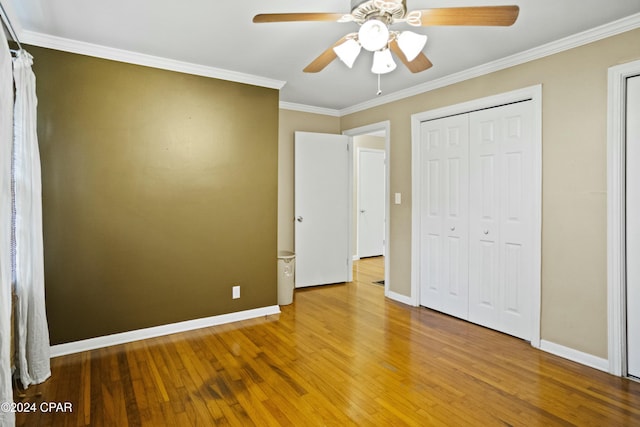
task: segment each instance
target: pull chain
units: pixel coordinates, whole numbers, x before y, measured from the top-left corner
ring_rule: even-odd
[[[376,95],[378,96],[382,94],[382,92],[380,82],[380,76],[382,75],[378,74],[377,76],[378,82],[378,89]]]

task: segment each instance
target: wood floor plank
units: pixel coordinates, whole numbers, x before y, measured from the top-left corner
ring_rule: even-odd
[[[17,414],[17,426],[303,426],[329,425],[354,426],[406,425],[425,426],[477,425],[492,426],[570,425],[585,426],[640,426],[640,383],[610,375],[532,348],[527,342],[423,308],[410,307],[385,298],[384,287],[373,283],[384,278],[383,258],[372,258],[354,262],[354,282],[296,290],[293,304],[281,307],[281,314],[59,357],[52,360],[52,378],[38,387],[44,396],[30,399],[35,402],[72,402],[74,412]]]

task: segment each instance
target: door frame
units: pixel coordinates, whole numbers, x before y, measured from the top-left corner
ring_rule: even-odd
[[[420,305],[420,239],[421,231],[420,227],[421,185],[419,173],[420,169],[420,159],[421,123],[427,121],[523,101],[533,101],[533,161],[534,203],[533,225],[534,233],[533,252],[536,256],[532,263],[534,275],[533,280],[534,285],[531,291],[531,345],[536,348],[540,348],[541,294],[541,268],[542,208],[542,86],[541,84],[457,104],[413,114],[411,118],[412,152],[412,193],[411,292],[410,300],[415,307]]]
[[[363,152],[380,153],[384,154],[385,176],[386,181],[386,153],[384,149],[379,149],[362,147],[358,147],[356,150],[355,155],[357,167],[356,168],[357,172],[353,189],[357,189],[358,195],[355,201],[355,206],[356,218],[359,218],[360,206],[360,185],[361,187],[360,178],[360,154]],[[356,250],[357,258],[360,259],[360,224],[358,219],[353,228],[355,231],[356,238],[354,244]],[[383,255],[386,255],[387,251],[386,244],[386,240],[383,245]],[[385,228],[385,239],[388,220],[385,216],[384,226]],[[385,203],[387,199],[386,188],[384,193]]]
[[[626,321],[626,238],[625,207],[626,191],[625,187],[626,171],[626,140],[625,136],[626,118],[626,79],[640,74],[640,60],[610,67],[608,71],[607,154],[607,284],[608,306],[608,372],[614,375],[627,376]]]
[[[385,159],[386,163],[385,172],[385,218],[386,222],[385,231],[385,246],[384,269],[384,293],[385,297],[394,297],[390,291],[390,252],[391,254],[390,246],[391,242],[390,237],[390,149],[390,121],[387,120],[346,130],[341,133],[350,137],[350,147],[353,148],[353,141],[353,137],[384,131],[385,135]],[[352,148],[351,152],[353,157],[355,154]],[[352,230],[355,224],[351,224]],[[353,193],[353,185],[352,187],[352,195]]]

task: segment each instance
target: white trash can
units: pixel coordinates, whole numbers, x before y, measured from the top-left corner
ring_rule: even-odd
[[[293,299],[295,266],[295,253],[288,251],[278,251],[278,278],[277,282],[278,292],[278,305],[287,305],[292,303]]]

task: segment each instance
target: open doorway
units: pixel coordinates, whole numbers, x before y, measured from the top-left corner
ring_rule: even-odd
[[[355,235],[354,239],[355,245],[353,257],[357,259],[385,256],[385,248],[385,166],[384,137],[371,135],[353,137],[355,152],[353,169],[354,175],[353,197],[355,209],[353,213],[354,231]]]
[[[342,132],[352,138],[353,184],[353,199],[351,247],[354,264],[354,274],[361,270],[373,284],[384,286],[386,296],[389,288],[389,259],[388,255],[389,233],[388,221],[389,217],[389,174],[388,165],[389,143],[389,122],[382,122]]]

